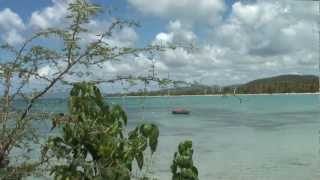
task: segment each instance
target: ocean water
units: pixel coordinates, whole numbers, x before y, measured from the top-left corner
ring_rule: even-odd
[[[204,96],[158,97],[140,97],[116,98],[106,99],[110,103],[123,105],[129,116],[128,130],[141,123],[150,122],[158,125],[161,132],[158,149],[152,159],[151,170],[155,176],[162,180],[170,180],[170,167],[174,153],[177,149],[178,143],[184,140],[192,140],[194,147],[194,160],[199,172],[200,180],[320,180],[320,144],[319,140],[320,120],[320,98],[316,95],[264,95],[262,96],[241,96],[242,102],[236,97]],[[44,100],[36,107],[51,111],[62,112],[67,111],[67,104],[65,100]],[[191,115],[171,115],[171,110],[178,107],[191,110]],[[51,126],[47,124],[46,126],[39,125],[40,131],[45,134]]]

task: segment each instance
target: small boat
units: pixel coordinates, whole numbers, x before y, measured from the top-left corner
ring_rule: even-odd
[[[190,111],[183,109],[177,108],[179,109],[174,109],[172,112],[172,114],[180,114],[189,115],[190,113]]]

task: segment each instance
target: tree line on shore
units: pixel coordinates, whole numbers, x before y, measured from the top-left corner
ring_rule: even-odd
[[[278,76],[260,79],[254,80],[247,83],[238,85],[220,86],[217,85],[211,86],[195,83],[188,86],[182,87],[169,88],[160,90],[146,92],[142,91],[132,92],[127,93],[126,95],[131,96],[155,96],[178,95],[208,95],[235,94],[257,94],[290,93],[314,93],[319,91],[319,77],[312,75],[281,75]],[[110,95],[114,96],[120,96],[121,94],[116,93]]]

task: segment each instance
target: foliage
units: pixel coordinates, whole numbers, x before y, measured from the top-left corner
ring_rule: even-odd
[[[235,94],[233,93],[242,94],[249,94],[270,93],[268,94],[277,93],[314,93],[319,91],[319,77],[312,75],[282,75],[280,76],[272,77],[261,79],[254,80],[244,84],[236,85],[229,85],[224,87],[216,86],[218,85],[211,86],[193,83],[194,84],[186,84],[187,86],[176,87],[167,89],[152,91],[146,93],[142,92],[131,92],[126,95],[133,96],[161,96],[168,95],[169,91],[171,93],[169,95],[196,95],[219,94]],[[111,94],[116,96],[119,94]]]
[[[144,166],[144,153],[148,148],[153,153],[156,149],[158,141],[159,131],[155,125],[145,124],[139,126],[129,133],[125,133],[127,119],[126,115],[120,106],[109,107],[103,100],[98,88],[93,84],[108,83],[113,83],[117,81],[126,81],[130,83],[137,81],[143,82],[145,85],[152,81],[162,85],[175,82],[168,79],[162,79],[154,77],[154,68],[152,75],[134,77],[134,75],[124,76],[115,76],[110,79],[91,77],[87,78],[91,83],[78,83],[90,67],[101,67],[104,62],[125,59],[130,59],[140,53],[151,54],[173,47],[148,46],[143,48],[127,47],[118,47],[108,43],[115,33],[125,27],[137,27],[136,22],[111,18],[109,26],[101,32],[94,30],[88,29],[88,25],[103,8],[92,3],[88,0],[74,0],[69,4],[68,13],[65,24],[41,30],[28,38],[22,43],[14,46],[7,43],[0,45],[1,58],[6,58],[0,60],[0,88],[4,90],[0,100],[0,179],[20,179],[31,175],[43,165],[53,163],[55,167],[51,170],[57,179],[74,178],[101,179],[128,179],[132,169],[133,161],[137,162],[139,169]],[[70,99],[70,117],[64,119],[69,122],[64,124],[62,131],[63,136],[50,139],[47,148],[42,150],[59,160],[57,165],[47,157],[35,162],[31,161],[31,151],[38,151],[39,137],[36,129],[32,127],[36,119],[44,120],[48,117],[43,118],[35,117],[34,113],[44,113],[35,110],[34,106],[37,101],[58,86],[74,86]],[[18,98],[24,100],[25,104],[17,109],[14,101]],[[97,37],[89,42],[83,43],[84,37]],[[41,73],[41,68],[49,68],[53,73]],[[52,41],[61,44],[61,47],[50,46]],[[23,155],[12,153],[16,150],[23,151]],[[35,82],[41,85],[32,90]]]
[[[172,175],[172,180],[198,180],[198,171],[196,167],[194,165],[192,157],[193,156],[192,141],[186,141],[181,143],[180,143],[178,147],[178,152],[175,152],[174,157],[173,164],[171,165],[171,169],[173,176]]]
[[[233,93],[235,87],[236,89],[237,87],[237,93],[244,93],[242,94],[251,93],[305,93],[311,93],[318,92],[319,88],[319,79],[317,76],[309,75],[280,75],[282,76],[271,77],[269,78],[259,79],[249,82],[245,84],[232,87],[226,87],[224,88],[224,92],[229,93]]]
[[[70,120],[63,125],[62,132],[62,137],[49,138],[47,149],[43,152],[47,152],[49,156],[65,162],[54,166],[52,172],[54,175],[55,179],[97,179],[120,180],[130,179],[130,173],[132,170],[134,160],[141,170],[144,164],[144,152],[149,148],[153,154],[156,150],[158,142],[159,130],[157,126],[153,124],[144,124],[140,125],[126,135],[124,131],[127,123],[127,116],[123,109],[119,106],[111,107],[103,101],[102,95],[97,87],[89,83],[75,84],[70,94],[69,104]]]
[[[26,157],[29,152],[33,150],[30,143],[39,143],[37,131],[31,127],[35,119],[31,114],[34,104],[42,97],[49,92],[55,87],[61,85],[71,85],[77,83],[71,80],[79,74],[78,78],[83,76],[81,70],[95,66],[101,67],[101,64],[107,61],[117,60],[124,56],[129,57],[141,52],[148,53],[161,51],[162,47],[150,46],[144,48],[124,47],[119,47],[113,46],[107,43],[109,38],[113,38],[114,33],[120,29],[126,27],[133,27],[137,25],[135,22],[117,19],[113,19],[109,26],[101,32],[94,32],[88,28],[88,24],[102,9],[100,6],[93,4],[88,0],[76,0],[69,4],[68,13],[65,24],[60,27],[54,27],[42,30],[34,34],[25,40],[22,44],[13,46],[7,43],[0,45],[1,58],[6,58],[0,60],[0,86],[3,90],[0,106],[0,172],[10,172],[14,174],[28,174],[30,169],[26,163],[29,159],[22,159],[21,156],[14,156],[12,152],[14,149],[27,150]],[[15,108],[13,101],[20,98],[26,101],[24,108],[19,109]],[[111,83],[122,79],[112,79],[112,81],[104,79],[92,79],[92,82],[100,83],[109,82]],[[46,75],[40,73],[40,69],[49,66],[53,73]],[[52,39],[62,44],[61,48],[49,46]],[[85,44],[80,40],[90,36],[98,38]],[[121,115],[121,109],[116,107],[113,111],[114,116]],[[31,90],[35,82],[42,85],[35,90]],[[17,163],[13,164],[14,159],[18,159]],[[6,177],[5,173],[0,174]],[[43,162],[38,163],[40,166]]]

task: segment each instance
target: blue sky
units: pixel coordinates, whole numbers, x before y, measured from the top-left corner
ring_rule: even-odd
[[[119,17],[127,19],[133,19],[138,21],[141,23],[141,27],[136,30],[140,33],[138,34],[144,34],[141,36],[140,43],[145,44],[149,43],[159,31],[164,31],[167,23],[168,19],[159,18],[150,16],[144,16],[140,13],[125,0],[93,0],[92,2],[96,3],[104,7],[113,9],[113,15]],[[52,0],[27,0],[23,1],[15,0],[0,0],[0,10],[7,8],[11,9],[15,12],[20,15],[20,16],[24,21],[28,21],[30,19],[31,15],[34,11],[39,11],[53,4]],[[230,14],[232,6],[236,0],[226,0],[225,2],[228,7],[228,11],[225,12],[224,15],[226,17]],[[201,30],[204,27],[199,27],[194,30],[199,34],[205,33]]]
[[[316,4],[312,3],[288,0],[247,0],[243,1],[227,0],[160,0],[156,1],[144,0],[93,0],[93,2],[112,9],[114,17],[137,20],[142,26],[138,28],[127,28],[116,33],[115,37],[107,41],[115,46],[145,46],[149,44],[176,44],[192,44],[196,47],[192,52],[182,48],[165,51],[154,58],[159,76],[165,76],[169,73],[176,79],[190,81],[200,81],[206,84],[229,84],[246,82],[253,79],[282,74],[317,74],[317,48]],[[57,27],[65,25],[64,17],[66,16],[68,3],[73,0],[0,0],[0,39],[17,46],[34,31],[50,27]],[[121,64],[104,64],[104,68],[98,71],[97,75],[130,73],[135,74],[145,74],[150,66],[150,60],[145,54],[141,54],[132,61],[125,61]],[[94,34],[106,28],[111,19],[102,14],[89,25]],[[51,71],[49,67],[43,67],[43,71]],[[52,46],[53,41],[47,41],[47,45]]]
[[[113,15],[124,18],[129,19],[134,19],[140,21],[138,22],[143,22],[141,28],[137,29],[142,35],[143,33],[142,40],[145,44],[146,43],[151,40],[155,34],[161,30],[163,30],[167,21],[156,18],[150,18],[142,16],[124,0],[95,0],[91,2],[93,2],[105,7],[109,7],[109,8],[113,9]],[[0,10],[7,8],[11,9],[15,12],[20,15],[20,16],[24,21],[28,21],[30,19],[32,12],[41,10],[53,4],[52,0],[26,0],[22,1],[18,0],[0,0]]]

